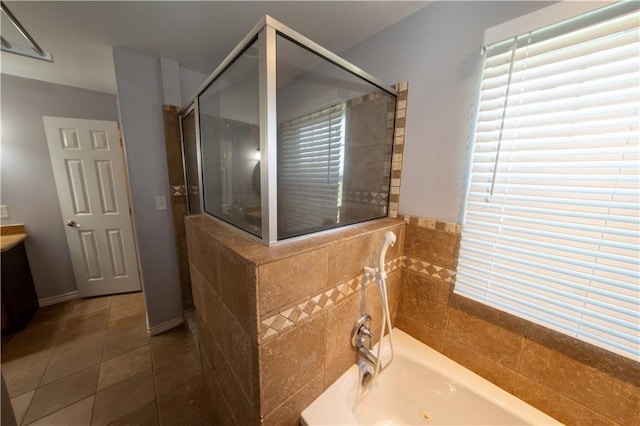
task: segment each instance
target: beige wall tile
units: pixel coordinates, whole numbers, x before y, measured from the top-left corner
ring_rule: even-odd
[[[316,376],[323,371],[325,354],[325,333],[326,319],[324,313],[289,332],[260,347],[261,398],[261,414],[268,414],[307,384]]]
[[[592,367],[621,380],[640,388],[640,363],[631,359],[597,347],[536,324],[530,324],[527,331],[527,339],[546,347],[559,352],[579,362]]]
[[[198,266],[204,280],[211,288],[220,293],[220,270],[219,255],[221,248],[220,244],[216,242],[214,238],[208,234],[204,233],[200,233],[198,237],[200,241],[199,244],[200,254],[199,258],[201,263]]]
[[[336,359],[333,363],[325,362],[324,379],[324,389],[326,389],[330,386],[344,374],[350,367],[354,365],[356,359],[355,350],[351,357],[344,357]]]
[[[418,340],[440,352],[444,351],[445,334],[445,330],[436,330],[425,325],[408,317],[400,310],[397,315],[396,326]]]
[[[532,405],[563,423],[570,425],[582,425],[586,426],[591,425],[596,426],[615,425],[616,423],[581,405],[572,400],[565,397],[521,375],[517,377],[515,388],[513,392],[515,396]]]
[[[264,315],[286,305],[290,304],[327,286],[328,260],[328,249],[324,247],[319,249],[260,266],[258,271],[259,283],[259,296],[260,316]]]
[[[363,234],[343,240],[334,242],[329,245],[329,259],[328,284],[332,285],[363,273],[363,267],[366,265],[372,265],[376,263],[378,248],[373,246],[372,233]]]
[[[447,324],[448,312],[449,311],[450,285],[441,281],[433,279],[429,279],[406,271],[403,271],[402,286],[399,303],[398,311],[407,317],[430,328],[444,332]]]
[[[200,273],[193,263],[189,262],[190,276],[193,300],[194,306],[196,310],[196,315],[206,315],[205,312],[206,309],[203,303],[203,286],[206,285]]]
[[[524,336],[528,333],[529,327],[533,324],[528,321],[481,303],[456,294],[452,293],[451,302],[452,307],[458,310],[497,326],[519,335]]]
[[[516,372],[470,348],[470,347],[449,339],[446,339],[443,354],[509,392],[513,392],[516,376]]]
[[[348,359],[350,364],[355,363],[355,351],[351,345],[350,336],[352,328],[359,318],[365,311],[364,292],[362,291],[350,296],[339,304],[326,312],[326,328],[325,365],[333,364],[337,362],[341,365],[346,364],[342,360]],[[375,329],[371,330],[375,333]]]
[[[457,258],[459,249],[460,235],[452,234],[447,232],[410,225],[406,232],[405,255],[429,261],[436,264],[450,268],[455,268],[457,264]]]
[[[282,404],[264,417],[263,426],[298,426],[301,412],[319,396],[323,391],[323,375],[320,374]]]
[[[257,389],[257,364],[255,343],[234,317],[219,297],[211,289],[204,288],[206,308],[206,326],[215,340],[223,356],[231,368],[247,396],[258,398]]]
[[[518,365],[519,356],[524,340],[523,336],[517,334],[479,318],[455,309],[450,309],[448,332],[447,337],[471,348],[490,359],[499,363],[512,370],[516,370]]]
[[[234,316],[252,338],[257,341],[257,309],[256,305],[257,297],[257,274],[256,267],[233,252],[225,247],[221,247],[218,253],[220,278],[220,290],[219,295]]]
[[[637,406],[640,393],[639,389],[635,386],[573,359],[556,351],[530,341],[526,341],[523,350],[519,373],[536,382],[568,398],[621,424],[630,424]]]
[[[205,371],[204,377],[207,388],[211,396],[211,402],[213,414],[212,415],[212,424],[223,426],[235,426],[235,421],[231,409],[225,399],[224,393],[215,379],[212,373],[208,375]],[[203,368],[213,371],[210,361],[203,355]]]
[[[214,338],[209,334],[201,333],[207,336],[203,341],[203,347],[207,346],[208,367],[210,367],[213,378],[224,395],[224,399],[228,405],[232,414],[234,420],[237,425],[248,425],[255,424],[259,417],[255,404],[256,400],[245,393],[241,385],[222,353]]]

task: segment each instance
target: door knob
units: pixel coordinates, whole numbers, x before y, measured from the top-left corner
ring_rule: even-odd
[[[65,222],[66,225],[70,227],[78,227],[81,225],[72,220],[69,220]]]

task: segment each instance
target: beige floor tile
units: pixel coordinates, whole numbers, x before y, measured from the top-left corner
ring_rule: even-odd
[[[202,373],[199,350],[196,348],[186,353],[180,354],[171,359],[164,359],[157,361],[154,354],[154,370],[157,395],[161,396],[186,383],[198,377]]]
[[[4,376],[9,396],[12,398],[32,390],[36,389],[40,382],[47,366],[48,359],[36,364],[32,364],[29,366],[13,372]]]
[[[100,297],[85,299],[77,303],[73,308],[70,314],[70,319],[76,317],[106,309],[110,307],[111,300],[111,296],[104,296]]]
[[[25,414],[34,394],[35,394],[35,390],[34,390],[11,399],[11,404],[13,409],[17,424],[19,425],[21,424]]]
[[[96,393],[96,397],[92,419],[92,425],[99,426],[106,425],[134,411],[155,399],[154,383],[152,371],[149,369],[137,375]]]
[[[125,318],[129,316],[143,314],[145,313],[145,305],[139,300],[132,299],[127,301],[122,302],[110,308],[110,312],[109,321],[114,321]]]
[[[102,360],[105,361],[109,360],[117,356],[121,355],[149,344],[149,337],[146,331],[141,331],[131,330],[131,331],[112,334],[108,334],[104,345]]]
[[[111,296],[111,306],[112,308],[121,304],[125,303],[129,303],[136,302],[144,306],[144,298],[143,294],[140,290],[139,292],[128,293],[116,295]]]
[[[70,317],[66,323],[65,328],[58,333],[58,343],[63,344],[69,342],[87,335],[106,330],[108,322],[109,309],[104,309],[88,313],[74,317]]]
[[[148,344],[150,340],[146,326],[146,320],[145,315],[135,315],[114,321],[109,323],[102,358],[105,361],[115,357],[121,355]]]
[[[57,347],[48,365],[43,378],[41,384],[46,384],[62,378],[100,363],[104,344],[105,334],[105,330],[85,336],[80,337]]]
[[[151,368],[151,355],[149,345],[146,345],[139,348],[109,360],[101,364],[98,382],[98,391],[99,391],[148,369]]]
[[[91,415],[94,401],[94,397],[93,395],[74,404],[60,410],[29,425],[32,426],[89,426],[91,421]]]
[[[19,370],[39,365],[43,362],[47,363],[53,354],[54,350],[53,345],[44,345],[33,343],[35,344],[28,345],[20,344],[12,340],[11,345],[2,355],[2,370],[5,375],[15,372]]]
[[[215,413],[211,401],[211,396],[207,390],[203,377],[199,378],[178,388],[163,396],[159,400],[159,409],[160,423],[163,426],[180,425],[187,425],[194,426],[215,424]]]
[[[173,359],[179,355],[189,352],[197,348],[197,342],[193,333],[187,324],[182,324],[182,325],[159,335],[155,336],[151,339],[151,345],[154,361],[160,361]]]
[[[111,426],[158,426],[159,422],[157,408],[157,402],[155,400],[148,403],[142,407],[136,410],[114,422],[109,425]]]
[[[24,423],[27,424],[53,413],[65,407],[89,396],[95,392],[97,383],[98,371],[98,366],[95,366],[38,388],[34,396],[30,406],[25,415]]]

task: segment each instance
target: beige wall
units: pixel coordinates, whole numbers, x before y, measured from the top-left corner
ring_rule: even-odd
[[[404,253],[405,257],[397,319],[399,328],[499,386],[564,423],[572,425],[640,425],[640,364],[628,359],[452,293],[460,241],[460,226],[423,218],[403,216],[407,224]]]
[[[354,363],[355,353],[349,343],[351,329],[362,313],[367,312],[373,316],[373,331],[379,330],[382,314],[377,287],[363,276],[363,265],[375,265],[385,231],[393,230],[398,238],[396,245],[387,252],[388,283],[393,321],[399,295],[405,223],[396,219],[383,219],[358,225],[322,236],[269,248],[209,216],[197,215],[186,218],[186,232],[195,307],[204,373],[213,394],[220,424],[252,425],[262,423],[270,425],[298,425],[300,412]]]

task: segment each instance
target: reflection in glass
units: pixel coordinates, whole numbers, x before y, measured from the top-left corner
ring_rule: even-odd
[[[240,55],[231,64],[199,97],[200,136],[201,140],[204,199],[204,211],[256,235],[261,236],[261,199],[259,183],[259,172],[260,162],[255,158],[259,145],[259,75],[258,48],[254,42]]]
[[[201,213],[200,199],[199,195],[200,191],[199,186],[197,158],[196,124],[195,123],[195,112],[191,111],[181,121],[184,152],[185,180],[186,178],[185,186],[187,196],[188,210],[189,214],[196,214]]]
[[[393,140],[394,116],[396,97],[335,65],[284,37],[277,36],[277,65],[278,175],[278,240],[386,216],[389,197]]]

